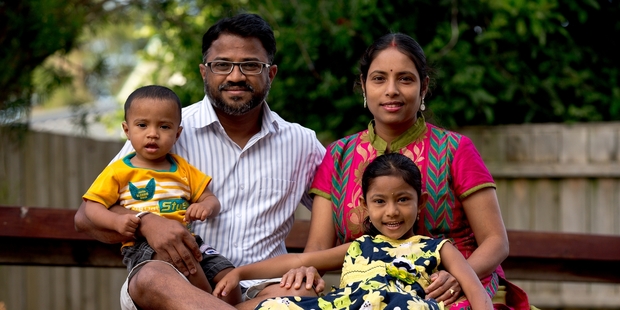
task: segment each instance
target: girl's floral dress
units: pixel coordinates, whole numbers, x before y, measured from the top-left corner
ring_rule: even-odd
[[[272,298],[262,302],[255,308],[260,310],[275,309],[387,309],[444,309],[443,303],[439,303],[432,299],[426,300],[424,290],[430,283],[430,275],[437,270],[440,260],[439,249],[448,240],[439,240],[417,235],[404,240],[394,240],[381,235],[374,237],[365,235],[352,242],[348,250],[343,266],[340,287],[321,297],[284,297]]]

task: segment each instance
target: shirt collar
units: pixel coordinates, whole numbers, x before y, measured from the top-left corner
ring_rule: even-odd
[[[412,126],[404,132],[391,143],[391,151],[393,152],[401,149],[405,147],[415,141],[422,136],[427,130],[425,121],[424,117],[420,115],[417,119],[413,126]],[[371,144],[377,151],[377,155],[383,155],[387,148],[387,142],[377,135],[374,130],[374,120],[371,120],[368,126],[368,138]]]
[[[202,101],[196,104],[201,105],[198,110],[199,116],[198,121],[195,126],[197,128],[207,127],[217,123],[221,125],[214,109],[207,96],[205,95]],[[277,132],[280,127],[279,123],[283,121],[280,117],[275,117],[271,110],[266,102],[262,106],[262,112],[261,132]]]

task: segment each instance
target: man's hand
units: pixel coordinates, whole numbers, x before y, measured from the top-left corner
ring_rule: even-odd
[[[139,228],[141,235],[145,237],[148,243],[155,251],[161,259],[172,264],[181,272],[185,275],[195,274],[200,266],[194,265],[194,259],[198,262],[202,260],[202,255],[196,242],[195,239],[185,226],[174,220],[167,219],[153,214],[148,214],[142,217],[141,224]]]
[[[300,267],[300,268],[292,269],[282,276],[280,286],[288,289],[292,287],[295,289],[300,289],[303,282],[305,281],[305,285],[307,290],[311,290],[314,284],[314,289],[317,294],[323,291],[325,286],[325,282],[315,267]]]
[[[462,290],[456,278],[446,271],[440,270],[439,272],[435,273],[430,276],[432,282],[425,290],[427,298],[433,298],[439,301],[443,301],[447,306],[453,303],[462,295]]]

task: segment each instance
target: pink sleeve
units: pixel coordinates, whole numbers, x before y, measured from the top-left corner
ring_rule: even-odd
[[[462,199],[481,189],[489,187],[496,187],[492,176],[485,165],[479,153],[470,139],[463,135],[455,153],[453,163],[451,167],[455,192],[458,198]]]
[[[327,150],[320,165],[319,166],[310,189],[310,193],[313,194],[318,195],[327,199],[331,200],[332,182],[332,178],[334,167],[333,160],[331,154],[331,146],[328,146]]]

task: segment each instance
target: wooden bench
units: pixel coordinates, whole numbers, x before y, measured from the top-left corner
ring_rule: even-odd
[[[76,210],[10,206],[0,206],[0,264],[11,265],[32,265],[124,268],[118,245],[102,243],[74,230],[73,219]],[[620,275],[617,271],[617,267],[620,262],[620,236],[508,230],[510,253],[502,265],[509,279],[620,283]],[[297,219],[286,241],[287,248],[292,252],[302,252],[308,236],[309,221]]]

